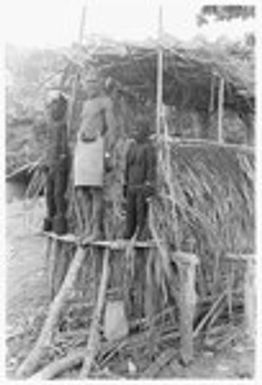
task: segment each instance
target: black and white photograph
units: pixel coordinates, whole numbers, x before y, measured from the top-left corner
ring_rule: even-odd
[[[3,74],[4,107],[3,112],[3,176],[4,248],[1,278],[4,288],[4,360],[3,377],[7,380],[100,380],[161,380],[229,380],[258,382],[261,331],[259,325],[259,285],[258,188],[259,116],[258,73],[260,6],[257,1],[146,0],[7,0],[3,12],[5,20]]]

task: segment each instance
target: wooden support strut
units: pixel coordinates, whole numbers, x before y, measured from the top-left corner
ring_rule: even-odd
[[[99,343],[99,323],[101,318],[102,312],[104,305],[107,286],[109,274],[109,258],[110,250],[106,248],[103,259],[103,263],[102,274],[99,287],[97,303],[95,307],[93,315],[90,329],[90,333],[86,350],[85,358],[82,369],[80,375],[81,379],[87,378],[89,374],[92,367],[93,361],[97,351]]]
[[[218,106],[218,141],[219,143],[223,143],[223,117],[224,99],[224,88],[225,82],[223,76],[222,78],[221,76],[219,85]]]
[[[62,285],[60,290],[51,304],[50,310],[39,337],[34,347],[27,357],[18,369],[16,375],[18,378],[27,376],[34,372],[38,365],[44,351],[50,345],[54,326],[57,322],[59,316],[63,305],[68,297],[76,279],[79,270],[82,264],[86,254],[86,250],[81,247],[78,247],[74,258],[71,264],[68,272]]]
[[[255,274],[254,261],[250,257],[246,262],[245,278],[244,283],[244,296],[245,318],[245,322],[246,332],[251,341],[254,341],[255,337],[255,330],[256,308],[256,295]]]

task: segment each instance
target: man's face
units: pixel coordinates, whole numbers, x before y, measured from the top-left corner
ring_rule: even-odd
[[[66,101],[62,98],[61,99],[60,97],[53,100],[52,101],[49,106],[49,109],[51,117],[56,121],[63,119],[65,115],[66,111],[67,105]]]
[[[141,143],[147,140],[149,133],[149,129],[147,127],[143,126],[138,126],[138,128],[134,130],[133,138],[139,143]]]

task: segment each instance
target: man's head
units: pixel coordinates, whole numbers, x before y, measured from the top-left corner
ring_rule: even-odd
[[[82,83],[82,88],[83,86],[85,96],[89,99],[92,99],[97,97],[101,94],[103,87],[98,75],[95,71],[91,69],[83,78]]]
[[[145,117],[138,117],[136,120],[136,127],[133,134],[134,139],[139,143],[142,143],[146,141],[149,137],[151,133],[150,128],[150,124],[147,118]]]
[[[58,121],[63,119],[65,116],[68,102],[66,97],[63,93],[58,90],[52,90],[49,94],[47,100],[47,107],[49,111],[51,117],[54,121]]]
[[[114,80],[110,77],[107,77],[105,80],[104,84],[104,88],[106,92],[106,93],[111,94],[116,88],[116,84]]]

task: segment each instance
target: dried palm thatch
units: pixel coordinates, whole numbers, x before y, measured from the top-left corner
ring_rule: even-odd
[[[225,106],[239,112],[245,110],[254,111],[254,54],[252,50],[244,48],[240,49],[236,46],[228,43],[213,43],[194,41],[184,45],[167,35],[163,40],[162,45],[164,54],[163,83],[163,100],[166,105],[175,105],[178,109],[189,108],[194,108],[198,110],[207,110],[209,103],[212,79],[215,77],[214,87],[216,92],[218,88],[217,77],[224,77],[226,86]],[[158,41],[147,41],[139,45],[94,39],[89,45],[73,52],[74,63],[83,70],[94,66],[100,70],[102,76],[110,76],[122,85],[123,91],[132,94],[139,95],[141,99],[156,101],[156,69],[158,46]]]
[[[152,214],[151,218],[153,233],[163,244],[173,248],[195,253],[200,257],[202,265],[206,268],[206,272],[212,276],[216,265],[215,261],[228,252],[239,253],[245,253],[254,252],[255,215],[254,200],[254,160],[253,155],[240,152],[236,149],[222,148],[212,145],[203,145],[203,147],[195,147],[190,144],[183,146],[172,142],[167,145],[160,144],[160,153],[159,188],[159,193],[152,205]],[[169,276],[170,259],[167,252],[162,253],[162,265],[167,277]]]

